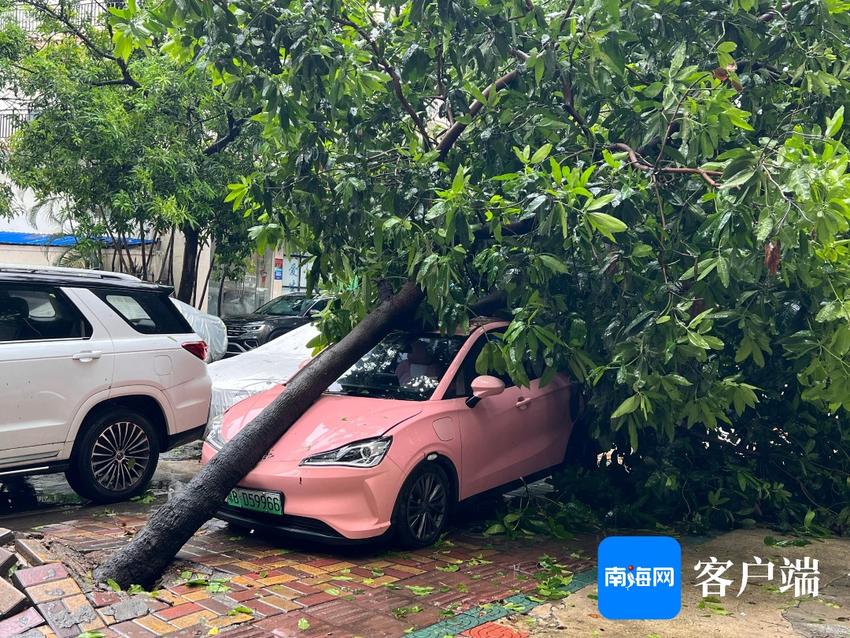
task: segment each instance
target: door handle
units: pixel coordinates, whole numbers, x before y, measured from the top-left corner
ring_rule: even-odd
[[[71,359],[86,363],[84,362],[89,362],[95,359],[100,359],[102,355],[102,351],[83,351],[73,354]]]
[[[532,400],[531,398],[525,398],[521,397],[515,402],[515,407],[522,410],[527,408],[531,404]]]

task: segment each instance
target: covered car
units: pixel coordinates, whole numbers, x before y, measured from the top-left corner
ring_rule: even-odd
[[[208,347],[207,363],[215,362],[223,357],[227,350],[228,341],[226,325],[220,318],[203,312],[175,298],[170,299],[191,326],[194,332],[200,336],[206,343]]]
[[[213,384],[211,408],[209,417],[210,421],[227,411],[231,406],[244,399],[287,381],[311,355],[311,350],[306,344],[320,333],[313,324],[305,324],[259,347],[235,357],[224,359],[211,364],[208,369]]]

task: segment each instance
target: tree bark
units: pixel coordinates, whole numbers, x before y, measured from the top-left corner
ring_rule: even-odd
[[[346,337],[323,352],[289,381],[285,390],[245,428],[230,441],[189,483],[186,488],[153,514],[144,528],[139,531],[129,544],[116,552],[95,570],[94,576],[100,583],[112,578],[124,589],[135,583],[150,588],[179,550],[203,524],[212,517],[229,492],[261,459],[267,451],[342,373],[373,347],[388,331],[415,312],[423,297],[421,290],[409,280],[398,292],[365,317]]]
[[[199,310],[203,308],[204,300],[206,296],[210,280],[215,264],[215,253],[213,252],[204,282],[203,286],[195,304]]]
[[[184,224],[181,229],[185,239],[182,263],[180,284],[177,293],[177,298],[185,303],[191,304],[194,290],[196,285],[197,271],[196,263],[199,250],[199,235],[198,230],[194,228],[189,224]]]

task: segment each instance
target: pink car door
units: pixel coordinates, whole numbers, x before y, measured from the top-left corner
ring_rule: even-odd
[[[569,404],[569,380],[559,376],[541,389],[538,380],[531,381],[531,387],[514,386],[508,377],[504,378],[507,387],[501,395],[484,398],[473,408],[464,407],[458,410],[461,436],[461,499],[548,468],[560,462],[563,458],[571,428]],[[470,385],[475,375],[475,361],[487,337],[482,336],[469,352],[465,360],[451,389],[455,396],[470,394]]]

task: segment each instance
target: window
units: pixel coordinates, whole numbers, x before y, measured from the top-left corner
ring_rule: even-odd
[[[486,335],[482,335],[474,344],[467,354],[452,383],[447,389],[444,399],[449,399],[463,397],[468,397],[472,395],[471,383],[479,375],[476,369],[476,361],[488,340],[503,334],[497,331],[491,331]],[[495,376],[504,382],[506,389],[515,385],[508,374],[500,374],[490,371],[488,374]]]
[[[310,307],[308,312],[312,314],[312,313],[316,313],[320,312],[325,309],[327,305],[329,300],[326,298],[320,298]]]
[[[346,372],[329,388],[329,393],[406,400],[428,400],[465,341],[462,337],[396,332],[390,334]]]
[[[137,331],[144,334],[183,334],[192,332],[191,327],[165,294],[136,291],[122,291],[96,290],[96,294]]]
[[[62,339],[85,339],[91,337],[91,326],[67,298],[57,288],[25,288],[0,284],[0,342],[7,342]]]
[[[308,309],[312,303],[312,299],[308,299],[303,296],[297,295],[284,295],[274,299],[266,304],[257,308],[255,312],[258,314],[281,316],[299,316]]]

